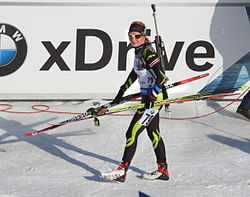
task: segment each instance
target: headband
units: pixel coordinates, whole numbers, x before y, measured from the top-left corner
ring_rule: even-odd
[[[132,32],[138,32],[142,34],[145,34],[145,27],[139,24],[131,24],[130,28],[129,29],[129,33]]]

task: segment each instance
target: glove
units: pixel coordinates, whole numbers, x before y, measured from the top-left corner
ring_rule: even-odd
[[[88,114],[93,116],[97,116],[98,114],[98,109],[94,108],[89,108],[87,111]]]
[[[159,88],[159,87],[155,85],[153,88],[151,93],[150,96],[143,96],[145,97],[145,101],[142,103],[145,103],[145,107],[146,109],[153,108],[154,104],[154,103],[157,99],[158,94],[163,91]]]
[[[142,103],[144,103],[145,107],[144,105],[145,109],[147,109],[152,108],[154,105],[154,101],[157,99],[154,100],[151,96],[147,95],[148,96],[143,95],[145,96],[142,96]]]
[[[100,126],[100,122],[98,118],[97,117],[98,113],[98,109],[96,108],[89,108],[87,111],[88,114],[93,116],[94,120],[95,127],[96,126]]]
[[[116,104],[120,103],[120,102],[122,99],[122,97],[124,93],[123,87],[121,87],[118,93],[112,102],[113,103],[118,103]]]

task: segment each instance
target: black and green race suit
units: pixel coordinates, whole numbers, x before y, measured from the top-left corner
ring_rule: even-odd
[[[130,73],[125,83],[121,86],[120,90],[125,91],[138,79],[142,96],[149,96],[154,99],[161,100],[163,99],[162,89],[166,80],[165,72],[157,55],[153,47],[149,44],[145,44],[136,48],[135,47],[135,52],[134,65],[133,69]],[[148,126],[141,125],[139,122],[143,114],[145,109],[142,109],[137,111],[132,120],[128,129],[126,133],[126,145],[122,161],[130,163],[135,153],[137,144],[137,140],[142,131],[146,128],[148,135],[152,142],[156,157],[157,163],[166,163],[166,157],[165,148],[163,140],[160,135],[159,122],[159,112],[153,119]],[[152,108],[160,110],[162,108],[158,106],[155,106]]]

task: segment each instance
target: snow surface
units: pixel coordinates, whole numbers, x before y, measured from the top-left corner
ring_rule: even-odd
[[[170,176],[170,181],[148,181],[141,178],[142,174],[156,169],[155,157],[151,143],[145,131],[140,135],[136,154],[129,170],[125,183],[109,182],[103,180],[98,176],[100,171],[108,171],[117,168],[122,156],[125,143],[125,133],[132,116],[106,116],[100,118],[101,126],[95,127],[92,120],[85,120],[66,125],[37,136],[28,137],[23,134],[47,127],[49,123],[57,123],[76,115],[44,112],[40,113],[14,113],[0,112],[0,197],[67,197],[122,196],[126,197],[135,196],[156,196],[189,197],[206,196],[217,197],[223,196],[250,197],[250,122],[242,119],[235,114],[239,102],[235,102],[224,110],[209,116],[202,118],[186,120],[177,120],[161,119],[160,125],[161,133],[166,145]],[[211,101],[190,102],[179,104],[172,104],[170,113],[161,110],[161,117],[189,117],[207,114],[227,105],[230,101]],[[39,104],[48,105],[50,111],[69,112],[83,112],[92,105],[93,101],[79,102],[12,102],[13,108],[7,111],[24,112],[36,111],[30,107]],[[102,104],[108,102],[99,100]],[[40,105],[39,109],[46,109]],[[133,114],[133,111],[126,114]],[[0,108],[5,109],[5,105]]]

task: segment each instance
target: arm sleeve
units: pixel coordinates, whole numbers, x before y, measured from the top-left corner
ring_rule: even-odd
[[[135,82],[137,78],[137,74],[135,72],[133,68],[129,75],[124,84],[120,87],[120,91],[122,91],[123,95],[129,87]]]

